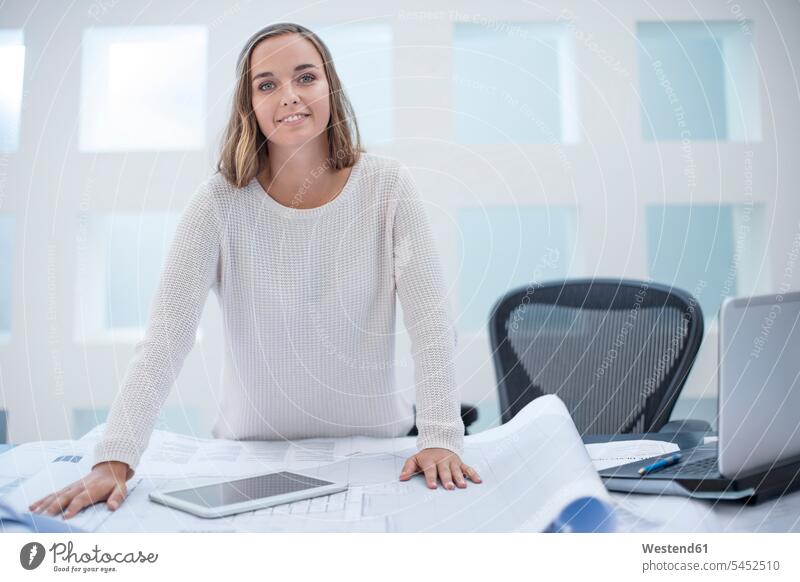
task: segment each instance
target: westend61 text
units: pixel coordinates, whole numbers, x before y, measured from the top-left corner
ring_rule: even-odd
[[[62,543],[54,543],[50,548],[53,558],[54,564],[60,558],[61,562],[84,563],[89,563],[91,562],[104,564],[111,563],[154,563],[158,558],[158,553],[153,553],[145,554],[139,550],[138,553],[130,552],[127,553],[119,552],[112,554],[106,552],[102,552],[96,544],[89,552],[85,552],[78,554],[73,551],[73,541],[66,544]]]
[[[708,553],[708,549],[707,544],[703,544],[695,543],[696,544],[680,545],[673,545],[669,544],[665,545],[646,544],[642,544],[643,553],[699,553]]]

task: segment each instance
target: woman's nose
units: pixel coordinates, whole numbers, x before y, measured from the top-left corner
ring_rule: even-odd
[[[296,94],[291,87],[283,93],[281,101],[282,105],[287,105],[291,103],[298,103],[298,98]]]

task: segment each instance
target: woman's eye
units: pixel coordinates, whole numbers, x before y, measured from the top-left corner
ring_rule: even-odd
[[[311,74],[305,74],[300,77],[301,82],[304,79],[308,79],[309,81],[307,82],[310,82],[314,80],[316,78]]]
[[[259,85],[259,90],[265,90],[265,87],[268,85],[273,85],[273,83],[271,82],[266,82]]]

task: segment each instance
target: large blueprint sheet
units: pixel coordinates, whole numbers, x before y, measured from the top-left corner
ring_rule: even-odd
[[[300,532],[337,531],[421,532],[542,531],[572,502],[588,497],[612,503],[563,403],[555,396],[544,396],[531,403],[507,424],[466,438],[463,460],[477,469],[484,481],[480,484],[468,483],[467,489],[428,489],[421,475],[403,483],[397,478],[407,457],[415,453],[414,438],[384,439],[353,437],[342,439],[309,439],[291,442],[244,442],[194,438],[156,430],[134,478],[128,482],[129,496],[116,512],[109,512],[102,503],[92,507],[70,520],[76,525],[90,531],[115,532],[211,531]],[[350,485],[345,492],[218,519],[203,519],[151,502],[147,494],[156,489],[180,487],[280,470],[290,470]],[[30,502],[85,475],[91,467],[91,450],[103,427],[76,441],[25,444],[0,457],[0,497],[19,511],[25,511]]]

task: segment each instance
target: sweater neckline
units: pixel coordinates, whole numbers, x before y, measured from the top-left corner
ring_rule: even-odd
[[[306,209],[286,206],[278,202],[268,194],[256,177],[252,178],[250,184],[251,189],[261,198],[263,204],[269,208],[286,216],[294,217],[315,217],[330,211],[340,204],[350,196],[360,175],[363,163],[364,153],[360,151],[358,157],[352,168],[347,180],[337,196],[328,202],[318,207]]]

